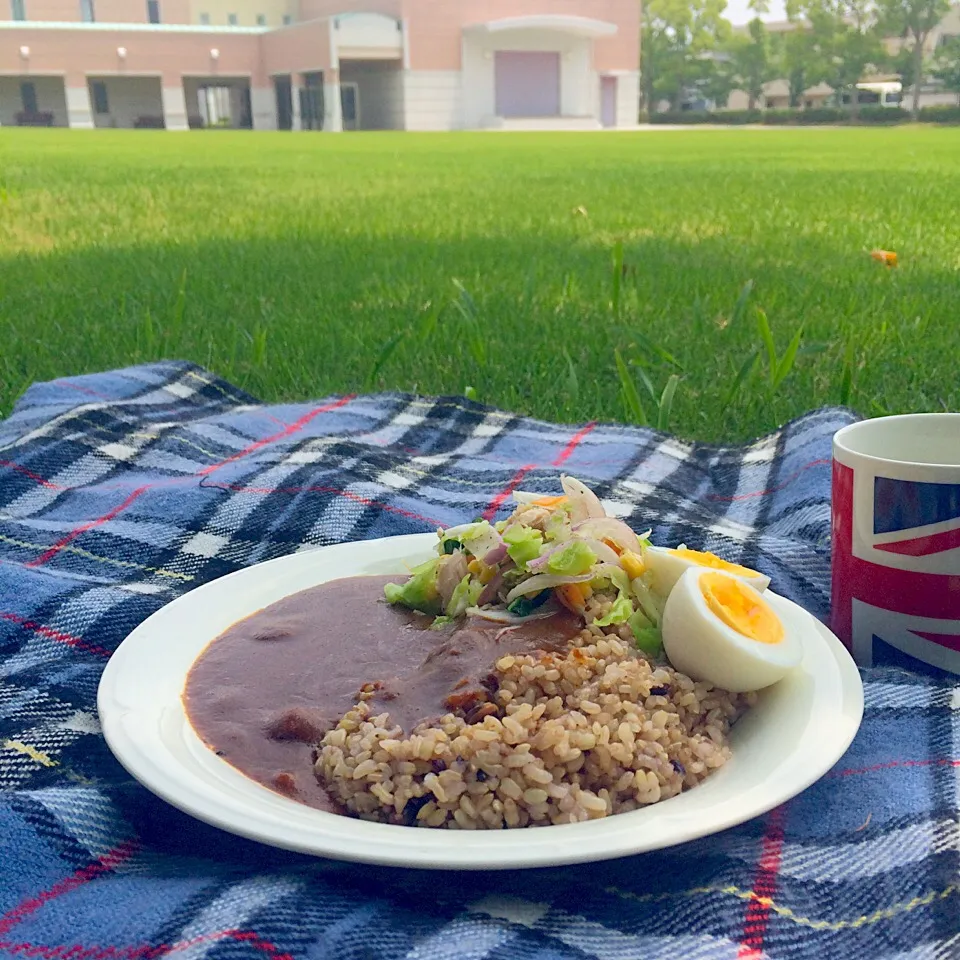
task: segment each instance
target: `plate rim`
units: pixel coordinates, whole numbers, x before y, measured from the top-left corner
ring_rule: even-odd
[[[771,790],[767,798],[750,806],[747,813],[738,812],[686,826],[679,838],[669,832],[651,839],[639,831],[620,830],[623,840],[596,850],[588,844],[575,844],[573,849],[562,849],[563,834],[580,834],[599,825],[640,817],[648,810],[662,809],[661,804],[600,820],[537,828],[536,833],[556,838],[557,844],[542,844],[543,849],[531,852],[522,841],[529,830],[477,831],[471,835],[488,839],[476,853],[454,858],[444,854],[442,839],[453,840],[449,831],[430,831],[349,818],[313,809],[283,797],[249,778],[245,779],[272,797],[322,818],[333,818],[342,825],[344,819],[371,835],[371,839],[357,851],[323,848],[312,840],[299,841],[266,823],[262,814],[251,822],[224,820],[221,808],[192,782],[170,781],[156,761],[144,753],[120,722],[131,714],[112,695],[139,637],[150,632],[152,622],[197,602],[203,591],[217,583],[221,587],[269,567],[277,568],[325,553],[373,550],[389,542],[391,549],[409,548],[409,556],[426,551],[436,534],[421,533],[319,546],[252,565],[213,580],[183,594],[158,609],[130,632],[108,661],[97,687],[97,708],[104,739],[113,756],[140,785],[181,812],[228,833],[285,850],[341,861],[404,868],[474,870],[526,869],[594,862],[664,849],[718,833],[762,815],[803,792],[829,771],[850,747],[862,721],[864,705],[862,679],[846,648],[826,626],[790,599],[769,593],[805,617],[827,652],[839,684],[843,716],[851,718],[847,730],[832,741],[821,762],[805,774],[794,778],[788,790]],[[297,586],[267,602],[271,603],[307,587]],[[313,585],[321,584],[337,577],[319,575]],[[225,761],[218,761],[240,776],[245,776]],[[467,832],[455,831],[454,836],[465,840]],[[184,713],[187,728],[196,737]]]

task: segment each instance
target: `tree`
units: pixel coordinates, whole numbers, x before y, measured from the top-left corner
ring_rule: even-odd
[[[885,67],[900,78],[904,90],[912,89],[915,81],[919,76],[915,71],[913,51],[904,46],[887,57]]]
[[[958,107],[960,107],[960,37],[953,37],[942,45],[934,62],[932,72],[933,76],[943,84],[946,90],[957,94]]]
[[[922,81],[924,47],[928,36],[950,10],[950,0],[877,0],[880,24],[889,36],[903,36],[903,47],[909,49],[911,61],[910,78],[912,89],[912,114],[915,120],[919,113],[920,88]]]
[[[804,92],[816,82],[819,72],[814,45],[809,25],[804,22],[794,21],[793,28],[774,36],[773,52],[776,74],[787,81],[789,90],[789,101],[792,108],[800,108]]]
[[[747,35],[740,34],[733,37],[730,46],[731,60],[735,81],[748,95],[748,110],[756,110],[758,102],[763,95],[764,85],[775,76],[769,35],[763,22],[758,16],[749,22]]]
[[[841,101],[845,94],[849,97],[852,118],[856,119],[859,114],[859,100],[856,86],[869,67],[882,62],[883,54],[878,32],[875,10],[870,0],[788,0],[788,11],[793,16],[802,13],[809,22],[812,48],[815,66],[811,80],[823,81],[833,87]]]
[[[727,0],[650,0],[645,8],[641,47],[643,52],[641,83],[646,110],[653,110],[657,102],[664,99],[669,101],[672,109],[680,110],[687,91],[704,81],[713,71],[710,55],[727,35],[729,25],[722,15]]]

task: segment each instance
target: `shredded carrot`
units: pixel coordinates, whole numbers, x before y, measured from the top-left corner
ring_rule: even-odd
[[[559,506],[567,501],[567,496],[549,496],[538,499],[532,502],[532,505],[536,506],[552,508]]]
[[[614,542],[606,538],[602,538],[602,542],[608,546],[616,553],[619,555],[623,555],[623,550]]]
[[[592,589],[589,584],[572,583],[559,585],[556,589],[557,595],[561,603],[573,612],[582,615],[585,610],[585,602],[592,594]]]

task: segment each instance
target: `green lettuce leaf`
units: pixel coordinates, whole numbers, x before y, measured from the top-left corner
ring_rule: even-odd
[[[519,567],[525,567],[527,563],[537,558],[543,545],[543,537],[540,531],[517,523],[502,532],[502,536],[507,546],[507,553]]]
[[[572,540],[551,554],[546,564],[548,573],[563,576],[577,576],[587,573],[596,562],[597,557],[587,544],[580,540]]]
[[[662,650],[662,636],[659,628],[651,624],[641,611],[637,611],[628,621],[635,638],[638,649],[651,656],[658,656]]]
[[[432,559],[414,568],[411,572],[411,577],[403,584],[387,583],[384,588],[384,595],[389,603],[431,614],[438,614],[442,612],[442,602],[437,589],[437,576],[439,559]]]
[[[446,617],[455,618],[460,616],[466,611],[468,607],[475,606],[485,586],[480,581],[472,579],[469,574],[462,579],[453,592],[445,611]]]
[[[626,622],[634,615],[634,609],[633,604],[627,596],[621,593],[606,616],[602,618],[594,620],[593,624],[597,626],[608,626]]]

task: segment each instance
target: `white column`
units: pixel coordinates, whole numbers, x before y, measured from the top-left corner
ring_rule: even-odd
[[[324,131],[329,132],[343,132],[341,93],[339,71],[331,70],[324,73],[324,100],[325,116]]]
[[[162,101],[166,130],[188,130],[188,113],[184,89],[182,85],[162,87]]]
[[[617,97],[617,127],[635,127],[639,121],[639,72],[632,71],[618,76]]]
[[[277,120],[275,91],[269,87],[252,87],[251,92],[251,106],[253,126],[254,130],[276,130],[278,125]]]
[[[84,84],[83,86],[71,87],[66,87],[66,97],[68,121],[68,126],[73,129],[94,129],[94,124],[90,101],[88,86]]]
[[[297,74],[291,75],[291,130],[296,131],[302,130],[301,106],[300,101],[300,88],[297,83]]]

